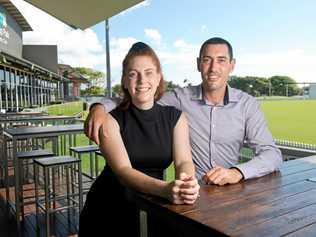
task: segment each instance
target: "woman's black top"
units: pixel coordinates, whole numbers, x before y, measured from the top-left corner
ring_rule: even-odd
[[[162,179],[163,170],[167,168],[172,163],[172,144],[173,130],[180,116],[181,112],[173,107],[166,107],[155,104],[150,110],[141,110],[132,105],[128,110],[121,110],[119,107],[110,113],[117,121],[120,127],[120,132],[126,149],[133,168],[140,170],[149,175]]]
[[[123,110],[119,107],[112,111],[111,115],[115,118],[119,125],[122,138],[133,168],[143,172],[150,176],[161,179],[163,178],[163,171],[172,163],[173,131],[175,126],[182,112],[171,106],[162,106],[155,103],[151,109],[147,110],[142,110],[132,105],[126,110]],[[108,165],[106,165],[103,171],[91,187],[87,196],[87,200],[80,217],[80,236],[85,236],[86,231],[90,231],[90,237],[92,225],[94,229],[101,228],[109,230],[118,224],[123,228],[115,231],[124,231],[120,234],[129,233],[129,236],[138,235],[136,227],[139,220],[138,215],[138,209],[129,201],[129,197],[130,190],[122,185],[118,180]],[[105,216],[101,223],[93,217],[101,212]]]

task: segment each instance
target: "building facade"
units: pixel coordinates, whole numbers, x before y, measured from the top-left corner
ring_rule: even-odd
[[[57,65],[57,46],[23,45],[22,32],[27,31],[31,31],[32,29],[20,12],[9,0],[0,0],[0,88],[0,111],[20,111],[25,108],[38,107],[62,100],[67,96],[67,87],[69,87],[69,80],[58,74]],[[45,65],[41,64],[42,61]]]
[[[70,65],[64,64],[58,64],[58,74],[64,76],[62,77],[68,78],[70,82],[69,85],[69,91],[68,96],[71,98],[76,98],[80,96],[80,92],[81,84],[85,83],[86,85],[88,82],[88,80],[82,75],[73,69]]]

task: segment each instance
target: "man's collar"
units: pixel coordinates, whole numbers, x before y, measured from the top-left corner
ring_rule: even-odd
[[[239,101],[239,97],[237,95],[237,91],[229,86],[230,85],[227,85],[226,90],[225,97],[227,94],[227,103],[232,102],[237,102]],[[225,99],[224,100],[225,102]]]
[[[239,99],[237,95],[235,90],[228,85],[226,87],[224,98],[224,105],[226,105],[231,102],[237,102]],[[202,84],[199,85],[194,88],[195,89],[192,94],[191,97],[192,100],[199,100],[204,101],[203,95],[203,91]]]

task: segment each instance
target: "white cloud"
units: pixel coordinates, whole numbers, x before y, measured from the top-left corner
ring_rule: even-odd
[[[48,44],[57,45],[58,49],[58,59],[60,63],[69,64],[73,66],[81,66],[94,68],[101,64],[105,64],[105,51],[103,45],[98,39],[96,34],[91,29],[83,30],[74,30],[65,24],[44,12],[21,0],[11,0],[14,4],[21,12],[33,29],[33,31],[23,33],[23,44]]]
[[[137,9],[137,8],[149,6],[151,3],[151,1],[150,0],[146,0],[132,7],[131,9]]]
[[[237,59],[236,69],[234,74],[243,76],[248,75],[261,76],[266,77],[270,77],[276,75],[284,75],[288,76],[292,78],[298,82],[308,82],[315,81],[316,69],[316,58],[315,53],[311,52],[307,52],[303,50],[299,49],[291,49],[293,50],[275,52],[255,53],[244,53],[239,55]]]
[[[159,44],[161,43],[161,37],[162,39],[161,35],[158,30],[154,29],[145,29],[144,32],[145,30],[145,35],[156,43]]]
[[[121,69],[121,65],[124,58],[130,48],[130,47],[138,40],[132,37],[124,38],[117,38],[113,37],[110,42],[111,48],[111,67]]]
[[[201,80],[196,68],[196,58],[198,54],[199,45],[190,44],[180,38],[173,43],[173,48],[166,48],[156,51],[161,60],[163,67],[165,78],[166,80],[171,81],[182,86],[184,85],[183,80],[187,78],[189,82],[193,84],[199,84]]]
[[[195,49],[196,50],[200,47],[197,45],[190,44],[186,42],[182,39],[177,39],[179,40],[176,40],[173,44],[174,47],[181,52],[188,52],[195,53]]]
[[[137,4],[134,6],[124,11],[123,11],[117,15],[125,15],[125,14],[135,10],[139,8],[146,7],[150,5],[151,3],[151,1],[150,0],[147,0],[143,1],[138,4]]]

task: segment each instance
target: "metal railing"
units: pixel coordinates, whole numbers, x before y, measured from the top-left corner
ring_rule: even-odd
[[[316,155],[316,144],[311,144],[293,141],[281,139],[275,139],[275,142],[276,146],[280,149],[284,161],[296,159],[311,156]],[[240,154],[241,158],[241,162],[243,162],[247,161],[252,158],[254,154],[252,150],[247,144],[248,143],[244,143],[244,147],[242,149]]]
[[[316,144],[311,144],[299,142],[287,140],[281,139],[275,139],[276,146],[277,145],[286,147],[297,148],[306,150],[310,150],[316,152]]]

